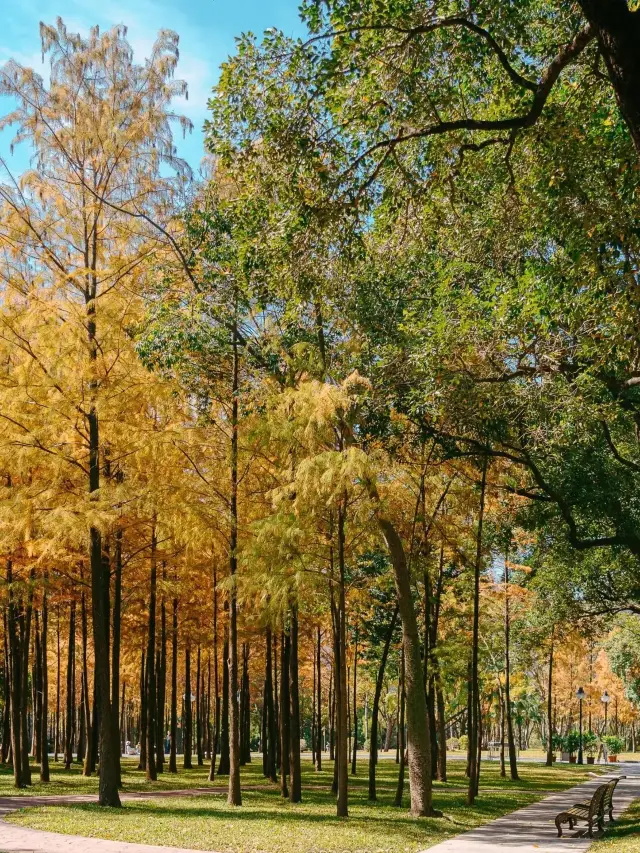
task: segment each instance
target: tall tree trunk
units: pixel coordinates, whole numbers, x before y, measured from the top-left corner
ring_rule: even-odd
[[[297,605],[292,604],[290,608],[290,651],[289,664],[290,682],[289,686],[290,700],[290,755],[289,759],[290,769],[290,788],[289,795],[290,801],[296,803],[302,801],[301,788],[301,767],[300,744],[301,734],[299,688],[298,630],[298,614]]]
[[[13,585],[13,567],[12,560],[8,558],[6,574],[8,593],[8,619],[10,670],[11,675],[10,684],[11,718],[11,751],[13,755],[14,786],[18,788],[25,788],[29,782],[24,777],[22,758],[22,658],[20,640],[19,620],[21,619],[20,608],[16,603]]]
[[[42,690],[41,727],[41,756],[40,781],[47,784],[50,780],[48,734],[48,718],[49,714],[48,707],[48,620],[47,575],[45,574],[44,582],[45,586],[43,593],[42,608],[42,635],[41,644],[42,666],[41,686]]]
[[[353,745],[351,771],[352,775],[356,775],[358,732],[357,703],[357,672],[358,650],[358,633],[356,627],[354,649],[353,672]]]
[[[317,631],[317,638],[316,659],[317,681],[316,687],[317,691],[316,704],[316,766],[315,764],[316,771],[320,772],[322,768],[322,749],[323,745],[322,730],[322,698],[321,653],[321,630],[318,624]]]
[[[147,719],[147,673],[146,650],[143,646],[141,654],[140,681],[140,713],[139,738],[140,748],[138,770],[145,771],[147,760],[147,737],[146,733]]]
[[[338,567],[339,576],[337,616],[339,665],[338,673],[339,677],[336,685],[337,693],[337,731],[338,735],[336,759],[338,766],[337,817],[348,817],[348,751],[347,728],[347,709],[348,693],[346,655],[346,625],[345,540],[345,511],[342,505],[338,508],[337,521]]]
[[[403,631],[403,646],[405,657],[405,677],[408,763],[411,803],[411,815],[416,816],[433,816],[432,793],[431,748],[421,656],[421,644],[411,588],[410,574],[403,545],[393,523],[378,513],[378,523],[388,547],[394,571],[394,576]]]
[[[554,648],[554,632],[552,631],[549,655],[548,684],[547,693],[547,724],[548,732],[547,743],[546,766],[552,767],[553,763],[553,742],[554,732],[553,709],[553,700],[552,696],[553,680]]]
[[[201,680],[202,676],[201,661],[201,647],[199,643],[197,647],[196,666],[196,757],[198,766],[202,766],[204,759],[202,747],[202,739],[203,735],[202,722],[202,689]]]
[[[76,638],[75,625],[76,603],[73,599],[70,604],[69,623],[69,632],[66,679],[66,724],[64,761],[66,770],[71,769],[74,733],[75,683],[75,642]]]
[[[447,752],[446,731],[445,708],[444,694],[442,688],[440,675],[436,683],[436,699],[438,715],[438,779],[443,782],[447,782]]]
[[[3,683],[4,689],[4,710],[2,724],[2,744],[1,749],[0,762],[3,766],[7,764],[11,748],[11,672],[7,615],[7,607],[3,607],[3,639],[4,661]]]
[[[228,775],[230,768],[229,733],[229,678],[228,655],[229,646],[228,619],[224,629],[223,652],[222,704],[221,715],[220,758],[218,768],[218,775]],[[228,614],[228,603],[225,601],[225,610]]]
[[[266,745],[266,763],[265,774],[272,782],[277,783],[277,767],[276,763],[277,753],[276,742],[277,734],[274,703],[272,673],[272,634],[271,627],[267,627],[265,643],[266,647],[265,658],[265,683],[266,733],[267,737],[266,744],[262,744],[264,749]]]
[[[57,617],[56,624],[57,651],[56,662],[56,698],[54,748],[54,760],[57,764],[58,758],[58,753],[60,750],[60,741],[61,729],[60,725],[61,709],[60,703],[61,701],[61,646],[60,623],[60,606],[57,604],[56,613]]]
[[[231,578],[229,650],[228,666],[229,670],[229,743],[230,763],[228,796],[227,801],[229,805],[241,805],[242,801],[240,785],[239,717],[238,696],[238,650],[236,573],[237,568],[238,526],[238,417],[239,375],[239,349],[237,327],[238,296],[236,291],[235,300],[236,315],[234,319],[232,344],[233,360],[232,382],[231,445],[231,485],[230,508],[231,523],[230,538],[230,574]]]
[[[91,713],[89,697],[88,674],[88,658],[87,654],[88,632],[86,598],[84,590],[81,595],[81,635],[82,657],[82,708],[86,746],[84,759],[83,772],[83,776],[90,776],[92,771],[91,764],[92,745],[91,720]]]
[[[474,569],[473,618],[471,659],[471,714],[469,740],[469,782],[467,798],[467,805],[473,805],[477,790],[478,765],[477,750],[478,752],[479,708],[479,664],[478,660],[479,632],[480,580],[482,568],[482,533],[483,529],[487,464],[487,454],[483,458],[480,502],[476,543],[476,555]]]
[[[395,806],[400,807],[402,803],[404,785],[405,765],[405,705],[406,701],[405,690],[405,674],[404,651],[401,660],[401,682],[399,694],[400,704],[400,716],[398,730],[399,764],[399,768],[397,786],[394,803]]]
[[[209,781],[213,781],[215,777],[215,767],[220,738],[220,705],[219,682],[218,659],[218,611],[217,588],[217,570],[214,562],[213,573],[213,642],[214,664],[214,686],[215,692],[214,717],[214,733],[209,776]]]
[[[118,528],[115,534],[115,549],[114,560],[115,564],[114,581],[113,625],[112,648],[111,699],[111,705],[113,729],[113,745],[115,770],[118,778],[118,784],[120,788],[122,783],[121,774],[121,753],[122,755],[119,706],[120,696],[120,669],[121,635],[122,585],[122,530]]]
[[[36,608],[34,616],[34,643],[32,667],[32,712],[33,716],[32,739],[32,754],[35,759],[36,763],[40,763],[41,757],[41,743],[42,721],[41,716],[42,712],[41,701],[42,695],[41,672],[42,663],[41,650],[40,624],[39,613]]]
[[[370,738],[369,778],[368,795],[369,801],[376,801],[376,770],[378,751],[378,733],[379,707],[388,655],[398,617],[398,606],[396,605],[385,639],[377,676],[372,711]]]
[[[90,553],[95,679],[98,699],[97,704],[99,732],[100,769],[99,780],[99,805],[120,807],[118,762],[119,746],[114,741],[115,728],[113,724],[110,696],[110,669],[109,638],[110,620],[109,569],[103,560],[102,537],[100,528],[90,525]],[[93,253],[89,285],[85,295],[90,368],[92,373],[89,383],[89,407],[86,417],[88,428],[89,471],[88,484],[90,496],[96,495],[100,487],[100,444],[97,402],[98,381],[95,367],[98,354],[98,344],[96,336],[97,254],[97,222],[94,228]]]
[[[282,631],[281,640],[280,685],[280,776],[281,794],[283,798],[289,797],[288,782],[290,768],[289,757],[290,727],[289,667],[290,649],[290,637],[287,629]]]
[[[156,742],[157,752],[156,767],[157,773],[163,773],[165,756],[164,750],[165,730],[166,668],[166,648],[167,636],[165,596],[163,591],[161,598],[160,619],[160,647],[158,651],[159,659],[159,664],[157,668],[157,719]],[[163,561],[162,578],[164,587],[166,580],[166,565]]]
[[[33,605],[33,597],[35,573],[35,569],[31,568],[26,604],[20,620],[20,639],[22,659],[21,668],[22,683],[21,688],[22,709],[21,718],[21,742],[22,752],[21,757],[23,768],[23,776],[27,785],[31,785],[31,773],[29,756],[27,707],[28,697],[28,671],[31,628]]]
[[[508,549],[505,555],[504,582],[504,627],[505,649],[505,709],[510,775],[513,781],[518,780],[517,757],[513,728],[510,685],[510,631],[511,627],[510,617],[509,580]]]
[[[188,642],[185,651],[185,689],[183,735],[183,765],[184,769],[192,769],[192,750],[193,732],[192,709],[191,667],[191,652],[189,643]]]
[[[177,689],[178,649],[178,600],[174,596],[172,607],[172,659],[171,682],[170,737],[169,772],[173,773],[177,773]]]
[[[154,515],[152,522],[151,535],[150,570],[150,589],[148,623],[148,638],[146,658],[146,694],[147,712],[146,735],[147,742],[146,765],[146,779],[152,781],[157,780],[156,757],[156,731],[157,725],[156,710],[157,694],[155,665],[156,651],[156,606],[157,584],[157,558],[156,520]]]

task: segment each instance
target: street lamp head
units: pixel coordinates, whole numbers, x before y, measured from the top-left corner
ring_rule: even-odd
[[[576,695],[579,700],[583,700],[586,698],[586,694],[583,688],[584,687],[579,687],[577,691]]]
[[[605,690],[601,696],[601,700],[605,705],[609,703],[611,698],[606,690]]]

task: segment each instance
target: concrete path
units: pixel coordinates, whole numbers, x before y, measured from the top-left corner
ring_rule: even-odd
[[[563,838],[558,838],[554,820],[557,814],[575,803],[588,799],[598,785],[608,778],[605,774],[566,791],[553,793],[542,800],[428,849],[428,853],[584,853],[593,841],[585,835],[584,822],[573,831],[568,831],[568,824],[563,824]],[[614,815],[618,815],[628,807],[634,799],[640,798],[640,764],[619,764],[613,773],[628,776],[618,784],[614,797]]]
[[[592,841],[577,832],[568,833],[561,839],[557,839],[554,821],[555,815],[569,804],[588,798],[605,777],[599,777],[566,791],[553,793],[541,801],[430,848],[427,853],[584,853]],[[203,853],[199,851],[178,848],[147,845],[51,833],[5,823],[1,818],[14,811],[27,806],[60,805],[77,802],[95,802],[95,796],[72,795],[68,796],[0,797],[0,853]],[[616,814],[620,814],[633,800],[640,797],[640,765],[626,764],[618,767],[614,772],[626,774],[628,778],[619,782],[614,799]],[[192,796],[205,793],[225,793],[227,788],[208,787],[200,789],[124,794],[122,800],[164,797]]]

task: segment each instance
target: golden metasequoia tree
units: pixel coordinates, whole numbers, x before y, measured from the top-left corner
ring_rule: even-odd
[[[109,634],[110,617],[109,566],[104,553],[101,519],[101,488],[110,451],[101,434],[101,411],[109,406],[123,342],[130,335],[131,305],[141,291],[144,272],[172,236],[152,223],[163,218],[188,178],[186,166],[175,157],[171,128],[170,101],[185,92],[185,84],[172,79],[178,56],[177,35],[162,30],[144,66],[135,64],[124,26],[101,33],[94,27],[87,38],[68,32],[60,19],[55,27],[41,25],[42,53],[50,58],[51,74],[48,86],[36,72],[11,60],[0,71],[0,93],[11,96],[17,107],[0,121],[0,128],[17,127],[14,143],[25,143],[33,150],[33,167],[16,180],[7,172],[0,188],[0,239],[3,250],[0,271],[4,302],[15,306],[2,317],[2,339],[21,360],[32,381],[21,390],[35,387],[57,417],[44,425],[34,415],[9,419],[17,441],[52,457],[72,472],[82,471],[86,489],[87,555],[90,567],[93,634],[100,729],[100,804],[118,806],[119,754],[110,679]],[[58,442],[54,431],[61,418],[68,428],[69,440]],[[43,327],[46,334],[33,336],[27,331]],[[66,346],[64,370],[59,346]]]

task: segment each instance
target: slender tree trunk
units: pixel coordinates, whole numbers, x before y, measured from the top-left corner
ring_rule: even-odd
[[[146,660],[146,651],[143,647],[141,654],[140,683],[140,714],[139,737],[140,749],[138,769],[142,771],[146,771],[147,755],[147,735],[146,731],[147,721],[147,672],[148,664]]]
[[[290,724],[289,670],[290,666],[290,636],[286,627],[281,636],[280,689],[280,757],[281,761],[280,768],[280,776],[281,794],[283,798],[288,798],[289,794],[288,785],[290,766],[289,760]]]
[[[345,515],[344,506],[338,508],[337,527],[339,584],[338,589],[338,606],[337,611],[338,621],[339,667],[339,676],[337,688],[337,713],[338,747],[336,759],[338,766],[337,817],[348,817],[348,752],[347,729],[347,709],[348,693],[346,655],[346,624],[345,555]]]
[[[22,732],[21,737],[23,776],[27,785],[31,785],[31,773],[29,755],[27,709],[28,695],[28,671],[31,628],[33,605],[33,593],[35,574],[33,567],[30,572],[26,606],[20,621],[20,631],[21,637],[20,641],[22,658],[21,667],[21,675],[22,679],[21,692],[22,706],[20,719]]]
[[[99,781],[99,805],[120,807],[118,759],[119,749],[114,741],[115,727],[112,722],[112,712],[110,698],[110,671],[109,638],[110,621],[109,570],[103,559],[102,536],[98,527],[90,525],[90,554],[95,677],[98,700],[97,704],[99,731],[100,770]],[[97,261],[97,222],[94,231],[92,270],[86,296],[87,329],[90,367],[93,374],[89,383],[89,410],[86,418],[88,427],[89,471],[88,483],[90,496],[98,492],[100,485],[100,444],[97,402],[98,381],[95,369],[98,353],[98,345],[96,335],[96,311],[97,277],[95,272]]]
[[[88,658],[87,653],[88,635],[87,612],[85,591],[83,591],[81,597],[81,633],[82,655],[82,711],[83,715],[86,746],[83,768],[83,776],[90,776],[92,771],[91,764],[92,742],[91,723],[88,678]]]
[[[300,744],[301,734],[299,688],[298,632],[298,614],[297,605],[292,604],[290,608],[290,657],[289,661],[290,685],[290,773],[291,781],[289,795],[290,801],[296,803],[302,801],[301,786],[301,767]]]
[[[146,764],[146,779],[152,781],[157,780],[156,757],[156,745],[155,741],[157,725],[156,711],[157,693],[155,664],[156,652],[156,607],[157,585],[157,558],[156,520],[155,515],[152,521],[151,538],[150,569],[150,590],[148,624],[148,639],[146,659],[146,695],[147,708],[146,737],[147,741]]]
[[[56,623],[57,651],[56,670],[56,697],[54,747],[54,760],[57,764],[58,758],[58,753],[60,750],[60,723],[61,709],[60,705],[61,699],[61,653],[60,630],[60,606],[58,605],[56,609],[57,618]]]
[[[432,802],[431,746],[421,656],[421,644],[411,588],[409,569],[401,540],[393,524],[382,516],[378,514],[378,523],[386,542],[393,566],[398,603],[403,629],[403,646],[405,657],[405,679],[408,763],[411,803],[411,815],[416,816],[431,816],[435,813]]]
[[[111,694],[111,704],[113,731],[113,740],[114,764],[118,779],[118,787],[122,787],[121,770],[121,740],[119,704],[120,694],[121,615],[122,605],[122,530],[118,528],[115,534],[115,546],[114,599],[112,619],[113,623],[112,652]]]
[[[209,776],[209,781],[213,781],[215,777],[215,767],[220,738],[220,706],[219,683],[218,660],[218,611],[217,588],[217,570],[214,562],[213,573],[213,643],[214,665],[214,686],[215,692],[214,715],[214,733]]]
[[[510,686],[510,615],[509,582],[508,549],[505,555],[504,582],[504,627],[505,649],[505,708],[510,774],[512,781],[518,780],[517,757],[514,738]]]
[[[471,661],[471,712],[469,742],[469,753],[470,759],[467,804],[474,804],[477,788],[478,764],[477,759],[479,718],[478,720],[479,690],[479,666],[478,657],[479,633],[480,581],[482,566],[482,537],[486,483],[487,459],[486,453],[483,460],[480,503],[476,544],[476,555],[474,571],[473,618]]]
[[[223,653],[222,703],[221,720],[220,753],[220,758],[218,768],[218,775],[228,775],[230,770],[229,729],[229,677],[228,656],[229,646],[228,619],[224,629]],[[225,609],[228,614],[228,603],[225,601]]]
[[[196,758],[198,766],[202,766],[204,760],[202,748],[202,716],[201,712],[202,708],[201,674],[201,648],[199,643],[197,647],[196,664]]]
[[[398,807],[402,806],[402,801],[404,785],[405,765],[405,740],[404,736],[405,726],[405,673],[404,652],[401,661],[401,681],[399,694],[400,704],[400,716],[398,730],[399,764],[399,769],[396,793],[394,801],[394,805]]]
[[[266,749],[266,763],[265,774],[272,782],[277,783],[277,767],[276,763],[277,753],[276,742],[277,734],[274,703],[272,673],[272,633],[271,628],[267,626],[265,643],[266,647],[265,662],[265,683],[266,733],[267,737],[262,749]]]
[[[547,743],[546,766],[552,767],[553,763],[553,740],[554,732],[553,709],[553,700],[552,696],[553,680],[554,648],[554,632],[552,631],[549,655],[549,660],[547,698],[547,724],[548,732]]]
[[[438,716],[438,779],[443,782],[447,782],[447,745],[446,732],[445,705],[444,696],[441,684],[441,679],[439,675],[436,685],[436,697]]]
[[[13,755],[13,762],[14,784],[16,788],[23,788],[27,786],[28,782],[24,775],[21,757],[22,753],[22,657],[20,645],[20,635],[19,622],[22,617],[19,605],[16,605],[15,595],[13,587],[13,567],[12,560],[8,558],[6,574],[8,593],[8,620],[10,667],[11,672],[10,689],[11,713],[11,751]]]
[[[232,430],[231,447],[231,489],[230,510],[231,520],[230,543],[230,574],[231,578],[229,650],[228,666],[229,670],[229,745],[230,763],[228,796],[227,801],[229,805],[241,805],[242,801],[240,785],[239,717],[238,696],[238,649],[236,573],[237,567],[238,525],[238,406],[239,382],[239,350],[236,320],[234,320],[232,345],[233,352],[232,404],[231,423]],[[237,313],[237,292],[235,299]]]
[[[163,591],[161,598],[160,619],[160,647],[158,651],[159,659],[159,664],[157,668],[157,715],[156,746],[157,750],[156,767],[157,773],[162,773],[164,769],[165,754],[164,750],[165,734],[166,666],[166,648],[167,636],[165,596]],[[166,580],[166,566],[163,561],[162,578],[164,587]]]
[[[317,692],[316,699],[316,759],[315,768],[319,773],[322,769],[322,748],[323,744],[322,731],[322,698],[321,653],[321,630],[318,624],[317,630],[316,666],[317,674],[317,679],[316,688]]]
[[[69,633],[67,663],[66,684],[66,719],[65,748],[64,761],[66,770],[71,769],[74,732],[75,682],[75,642],[76,638],[75,627],[76,601],[72,600],[70,604],[69,623]]]
[[[191,652],[189,643],[188,642],[185,651],[185,681],[184,720],[183,753],[184,757],[183,764],[184,769],[192,769],[192,748],[193,732],[192,709],[191,665]]]
[[[8,762],[11,749],[11,669],[9,649],[9,641],[7,615],[7,607],[3,607],[3,623],[4,677],[3,681],[4,687],[4,709],[2,725],[2,743],[0,759],[0,763],[4,766]]]
[[[45,587],[43,592],[42,609],[41,660],[42,664],[41,687],[42,691],[41,720],[41,735],[40,739],[41,751],[40,781],[47,784],[50,780],[48,736],[48,619],[47,578],[46,574],[44,579]]]
[[[172,659],[171,684],[170,738],[169,772],[173,773],[177,773],[177,689],[178,649],[178,600],[174,596],[172,607]]]
[[[377,676],[373,703],[371,723],[370,740],[369,777],[368,797],[369,801],[376,801],[376,770],[378,751],[378,731],[379,707],[388,655],[398,617],[398,606],[396,606],[386,636]]]

